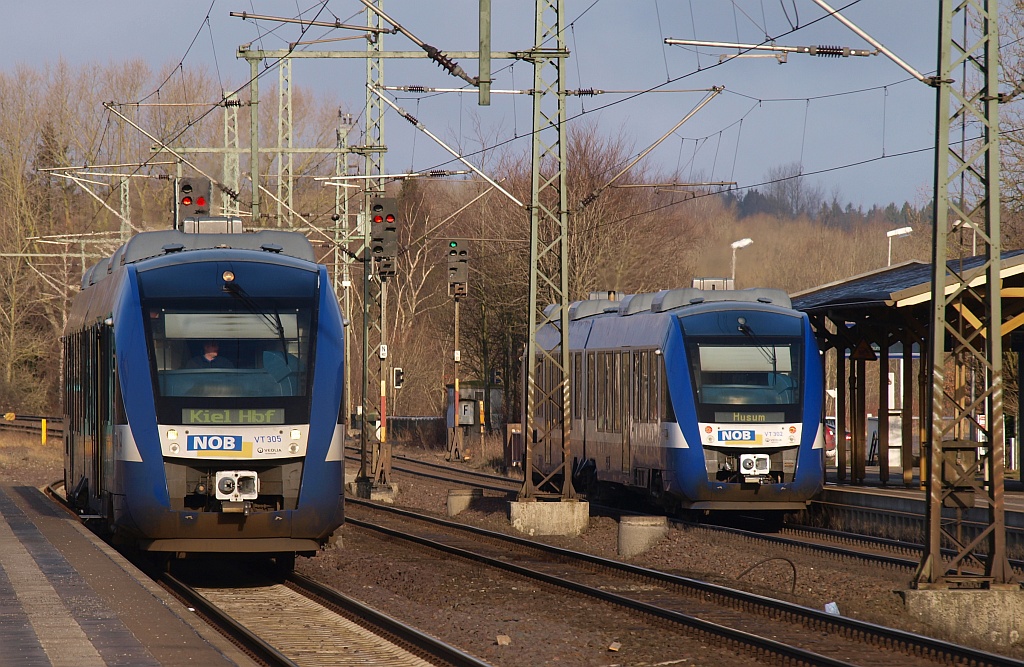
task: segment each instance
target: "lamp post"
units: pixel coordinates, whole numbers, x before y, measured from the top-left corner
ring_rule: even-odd
[[[732,252],[732,269],[731,276],[733,283],[733,289],[735,286],[736,258],[736,249],[743,248],[749,246],[753,242],[751,238],[745,238],[740,240],[736,241],[731,244]]]
[[[891,256],[892,240],[895,236],[900,238],[907,236],[914,230],[908,226],[891,230],[886,233],[888,240],[888,259],[887,266],[891,266]]]

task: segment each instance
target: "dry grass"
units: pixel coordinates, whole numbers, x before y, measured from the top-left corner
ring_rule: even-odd
[[[63,454],[62,441],[58,438],[49,438],[45,444],[41,444],[39,436],[24,434],[13,434],[7,433],[0,436],[0,484],[41,486],[61,478],[63,474]]]

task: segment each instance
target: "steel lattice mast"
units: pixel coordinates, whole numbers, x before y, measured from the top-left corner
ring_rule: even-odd
[[[388,484],[390,475],[390,455],[386,435],[386,361],[382,350],[386,350],[385,315],[386,284],[375,272],[375,266],[369,251],[371,240],[371,227],[369,215],[371,198],[384,194],[384,105],[373,91],[384,86],[383,32],[376,31],[376,38],[368,41],[366,56],[365,124],[364,144],[356,149],[364,156],[366,181],[363,202],[363,341],[362,416],[360,433],[361,457],[358,479],[360,494],[369,498],[370,487]],[[367,26],[372,29],[383,28],[380,13],[367,9]],[[381,422],[380,430],[373,428],[374,415],[379,415]],[[383,0],[375,0],[372,6],[383,11]]]
[[[928,490],[926,549],[913,583],[919,588],[994,587],[1013,584],[1015,578],[1007,560],[1005,546],[1002,333],[1000,258],[1001,251],[999,177],[998,13],[996,0],[941,1],[937,85],[935,198],[933,252],[931,347],[931,417],[929,425],[929,461],[921,463]],[[942,507],[962,507],[984,470],[989,522],[974,538],[965,537],[960,528],[960,510],[954,521],[943,521]],[[977,232],[979,262],[950,262],[946,252],[950,213]],[[967,397],[964,368],[981,369],[982,389]],[[952,544],[957,554],[946,563],[939,549]],[[987,446],[987,454],[975,462],[974,453]],[[985,443],[970,435],[975,432],[985,434]],[[961,130],[959,138],[950,138],[953,127]],[[983,424],[975,417],[978,413],[987,416]],[[947,352],[947,340],[952,342],[952,357]],[[946,377],[952,361],[953,378]],[[984,575],[976,570],[984,562]]]
[[[527,350],[525,457],[525,482],[520,495],[522,499],[552,498],[571,499],[575,497],[569,468],[570,403],[568,331],[568,273],[567,266],[568,220],[565,160],[566,142],[565,123],[566,117],[563,66],[568,55],[565,48],[562,0],[536,0],[535,44],[529,55],[534,65],[531,209],[530,292],[529,300],[530,334]],[[556,327],[560,333],[560,345],[549,351],[538,344],[538,335],[547,326]],[[556,447],[561,447],[561,464],[537,482],[534,478],[538,462],[551,464]],[[557,304],[557,308],[547,309],[548,304]]]

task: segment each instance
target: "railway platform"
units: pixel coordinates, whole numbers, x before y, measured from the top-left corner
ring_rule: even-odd
[[[881,483],[878,466],[867,466],[864,480],[852,483],[849,476],[844,480],[838,480],[834,466],[827,469],[825,487],[811,504],[810,515],[827,514],[847,525],[871,526],[883,536],[921,542],[925,529],[924,521],[928,503],[928,492],[922,485],[916,468],[909,484],[904,484],[902,476],[891,476],[886,483]],[[1005,480],[1003,502],[1005,523],[1007,530],[1007,544],[1011,557],[1018,558],[1024,553],[1024,483],[1016,479]],[[984,493],[975,493],[974,506],[963,511],[963,518],[968,524],[987,525],[987,499]],[[946,508],[942,511],[945,518],[953,518],[956,510]]]
[[[89,667],[112,665],[152,666],[194,664],[212,665],[251,665],[255,663],[112,549],[52,502],[39,489],[29,486],[0,485],[0,665]]]

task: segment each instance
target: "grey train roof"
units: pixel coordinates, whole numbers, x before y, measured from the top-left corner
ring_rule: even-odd
[[[102,259],[87,270],[82,279],[82,290],[101,280],[120,266],[167,254],[184,251],[212,249],[239,249],[277,253],[311,262],[316,262],[312,246],[307,238],[300,233],[280,230],[263,230],[253,233],[231,234],[193,234],[175,230],[160,230],[136,234],[110,257]]]
[[[598,299],[578,301],[569,306],[570,332],[570,348],[578,349],[584,346],[606,348],[659,346],[663,343],[667,331],[669,318],[658,316],[670,312],[677,313],[691,307],[735,303],[757,303],[785,308],[791,308],[789,297],[782,289],[752,288],[741,290],[700,290],[692,287],[658,292],[627,295],[620,301]],[[557,346],[560,338],[555,326],[547,325],[538,332],[538,343],[547,350]],[[548,317],[557,318],[558,305],[552,304],[544,310]],[[630,318],[628,327],[620,325],[626,317]]]

